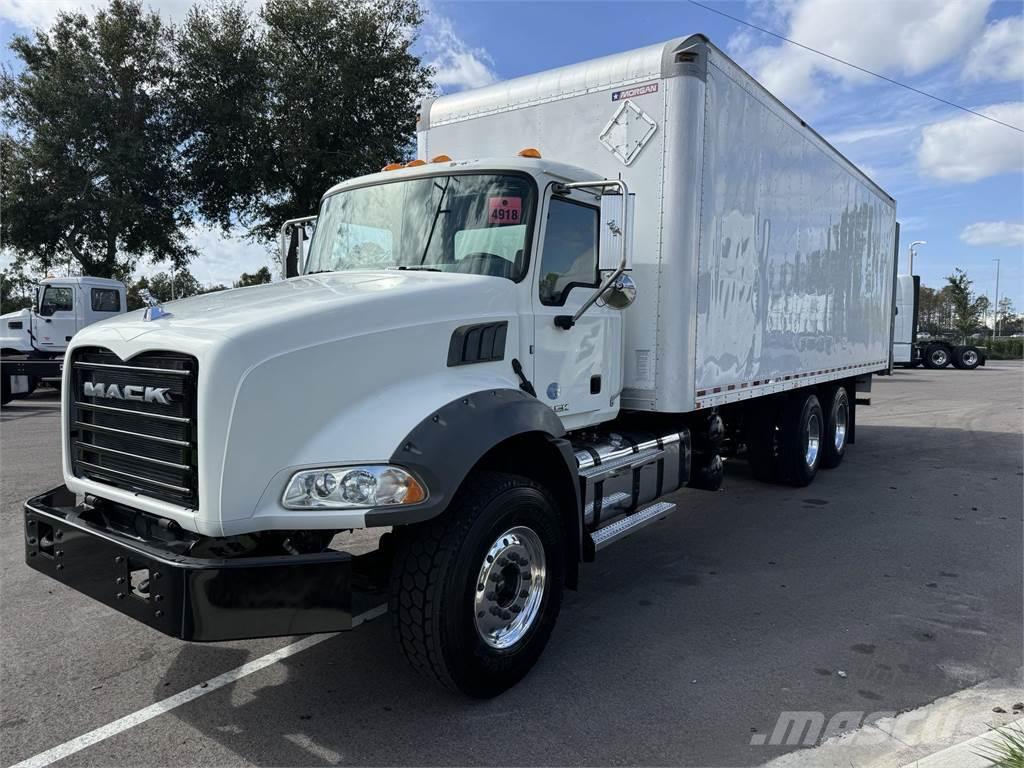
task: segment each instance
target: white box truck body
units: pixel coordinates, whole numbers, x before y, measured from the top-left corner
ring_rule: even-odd
[[[284,281],[186,299],[86,328],[70,344],[63,388],[64,485],[26,502],[26,560],[31,566],[165,633],[191,641],[347,630],[389,608],[397,638],[415,669],[474,696],[493,696],[517,682],[538,658],[555,624],[564,587],[576,588],[579,569],[608,545],[685,505],[700,505],[701,493],[665,500],[677,488],[719,489],[725,460],[746,459],[758,479],[807,486],[820,468],[837,467],[855,436],[857,386],[890,365],[896,234],[893,200],[700,35],[425,102],[419,117],[419,158],[335,186],[324,194],[319,213],[282,225]],[[369,553],[345,548],[347,532],[362,529],[379,545]]]
[[[632,274],[638,286],[637,300],[626,316],[623,408],[684,412],[817,382],[883,369],[888,365],[895,262],[895,201],[731,60],[698,35],[441,98],[422,104],[418,129],[418,156],[424,160],[441,153],[457,158],[493,155],[499,147],[536,146],[544,156],[627,181],[638,202],[633,229]]]

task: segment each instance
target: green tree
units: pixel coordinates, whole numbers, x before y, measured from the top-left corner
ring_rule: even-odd
[[[189,14],[176,47],[176,89],[181,101],[177,121],[190,190],[203,216],[226,227],[237,219],[249,227],[252,236],[272,241],[284,220],[316,212],[322,192],[341,179],[371,172],[407,154],[414,127],[416,100],[430,88],[431,72],[411,50],[424,16],[416,0],[267,0],[255,22],[237,2],[196,9]]]
[[[270,270],[266,265],[253,273],[242,273],[239,280],[234,283],[234,287],[244,287],[268,283],[270,283],[272,278]]]
[[[145,305],[139,294],[142,289],[148,289],[153,297],[162,302],[166,302],[196,295],[206,292],[188,269],[183,267],[172,274],[165,272],[159,272],[151,276],[142,276],[127,286],[127,309],[132,310],[141,308]]]
[[[168,32],[156,14],[144,12],[139,0],[114,0],[91,19],[80,13],[60,13],[50,30],[13,38],[10,48],[22,62],[20,73],[0,75],[0,111],[8,127],[3,140],[3,242],[31,260],[42,270],[76,261],[86,275],[125,278],[142,256],[184,264],[192,254],[182,231],[189,222],[175,165],[178,142],[170,121],[173,93],[170,76],[173,71]]]
[[[990,303],[986,296],[978,296],[970,289],[973,283],[968,277],[965,271],[956,267],[954,274],[947,277],[950,300],[952,311],[952,327],[962,339],[979,329],[982,325],[981,321]]]
[[[34,298],[34,291],[37,281],[28,271],[23,261],[16,260],[0,272],[0,314],[4,314],[22,309],[32,307]]]

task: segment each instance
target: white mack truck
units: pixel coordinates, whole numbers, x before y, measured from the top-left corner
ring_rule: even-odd
[[[183,640],[208,641],[344,630],[390,610],[396,638],[414,667],[443,684],[476,697],[494,696],[519,681],[537,660],[555,627],[564,588],[576,588],[579,570],[612,543],[675,510],[663,497],[680,488],[719,489],[725,457],[746,458],[758,479],[802,486],[840,463],[855,434],[857,392],[890,368],[897,229],[894,200],[700,34],[422,103],[418,126],[418,159],[328,189],[316,216],[287,223],[281,233],[286,280],[177,301],[83,330],[72,339],[63,375],[63,485],[25,503],[28,565],[140,621]],[[354,530],[377,543],[369,553],[347,546]],[[701,493],[673,497],[697,506]]]
[[[71,338],[82,328],[126,311],[126,289],[123,283],[110,279],[83,276],[47,277],[37,286],[33,307],[0,315],[0,405],[5,405],[12,400],[27,397],[41,381],[59,387],[62,375],[63,357]]]

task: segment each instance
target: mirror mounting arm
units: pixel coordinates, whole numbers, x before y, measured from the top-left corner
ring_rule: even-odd
[[[567,183],[558,185],[566,190],[581,189],[603,189],[611,187],[617,188],[623,199],[622,214],[622,223],[620,229],[621,247],[619,264],[600,285],[597,289],[572,316],[562,315],[556,316],[554,320],[556,326],[564,330],[572,328],[579,319],[615,282],[627,269],[627,239],[631,222],[627,222],[629,193],[626,183],[621,179],[604,179],[600,180]]]

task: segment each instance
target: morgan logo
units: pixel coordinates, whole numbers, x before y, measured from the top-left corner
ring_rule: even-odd
[[[127,385],[107,384],[99,382],[85,382],[83,390],[84,396],[120,400],[125,400],[166,405],[171,404],[169,388],[163,388],[139,385],[125,384]]]

